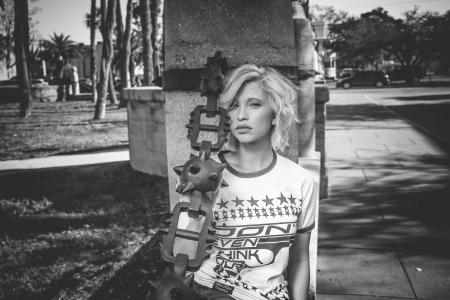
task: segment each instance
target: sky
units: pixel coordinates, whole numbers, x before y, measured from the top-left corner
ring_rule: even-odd
[[[38,6],[42,10],[36,14],[34,18],[38,23],[35,27],[44,39],[48,39],[53,32],[60,33],[71,36],[72,40],[90,44],[89,31],[84,22],[86,13],[90,12],[90,0],[38,0],[35,2],[31,2],[30,6]],[[333,6],[337,9],[349,12],[352,15],[360,15],[361,13],[369,11],[374,8],[380,6],[384,7],[389,13],[395,17],[401,17],[403,11],[413,8],[416,4],[423,10],[436,11],[442,13],[450,9],[450,0],[351,0],[310,0],[310,5],[316,4],[320,5]],[[120,0],[122,9],[126,8],[126,0]],[[98,32],[96,37],[100,39]]]

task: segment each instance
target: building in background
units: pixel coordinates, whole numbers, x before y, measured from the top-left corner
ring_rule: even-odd
[[[324,44],[331,40],[328,36],[328,27],[325,21],[319,20],[321,21],[312,21],[311,23],[315,34],[315,38],[317,57],[318,64],[317,69],[320,74],[318,75],[325,79],[330,79],[334,80],[337,78],[336,73],[336,53],[329,50],[325,49]]]

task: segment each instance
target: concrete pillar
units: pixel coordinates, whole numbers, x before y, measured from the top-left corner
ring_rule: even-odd
[[[299,1],[294,1],[292,4],[294,11],[293,21],[294,23],[296,63],[298,67],[299,86],[298,116],[300,121],[299,130],[299,157],[310,157],[314,156],[315,148],[315,102],[314,77],[315,73],[314,66],[314,36],[310,22],[306,17]]]
[[[130,162],[132,167],[137,170],[152,175],[167,176],[166,156],[164,100],[161,88],[157,87],[143,87],[141,88],[126,88],[122,90],[121,95],[127,102],[129,142],[130,154]]]
[[[318,246],[318,230],[319,224],[318,216],[319,206],[320,168],[320,152],[316,152],[316,135],[315,108],[315,91],[314,84],[315,68],[314,70],[315,62],[314,37],[310,22],[306,17],[304,10],[299,1],[293,1],[292,6],[294,11],[293,18],[295,38],[296,54],[296,64],[298,68],[299,89],[298,96],[298,107],[297,111],[300,122],[298,130],[298,148],[299,164],[310,171],[314,175],[315,189],[314,200],[317,204],[316,210],[315,227],[311,233],[310,246],[310,285],[308,299],[316,299],[317,250]]]
[[[299,128],[293,128],[291,146],[286,155],[297,163],[300,157],[300,163],[314,173],[317,184],[319,184],[320,157],[315,151],[314,87],[313,76],[308,77],[312,70],[313,61],[306,56],[296,56],[296,48],[309,51],[309,41],[314,52],[312,32],[308,19],[294,19],[295,26],[298,30],[294,38],[294,28],[292,18],[292,7],[290,1],[280,0],[167,0],[165,4],[165,71],[163,75],[163,89],[165,96],[165,115],[168,177],[171,208],[179,201],[179,195],[175,192],[176,176],[172,169],[186,161],[192,151],[186,136],[189,113],[197,105],[206,103],[206,98],[200,97],[199,89],[200,81],[200,70],[204,68],[207,58],[213,56],[216,51],[221,51],[231,67],[235,67],[247,62],[254,63],[261,66],[271,66],[283,69],[297,66],[301,71],[296,74],[296,81],[300,78],[298,112],[302,123]],[[310,300],[315,298],[317,255],[317,226],[311,240],[311,277]],[[301,143],[297,144],[296,136],[300,138]]]
[[[328,172],[326,156],[325,138],[326,116],[326,103],[329,101],[330,97],[329,89],[324,85],[320,85],[315,87],[315,117],[316,137],[316,141],[315,150],[321,153],[320,160],[320,193],[319,198],[323,199],[328,197]]]
[[[261,66],[273,66],[282,67],[295,66],[295,48],[292,21],[292,9],[290,3],[283,0],[250,0],[246,1],[236,0],[171,0],[165,2],[165,71],[163,75],[163,87],[166,102],[167,159],[171,207],[178,201],[178,195],[175,191],[176,176],[172,169],[177,165],[184,163],[192,152],[189,142],[186,138],[187,131],[185,126],[188,122],[189,113],[197,104],[206,104],[206,98],[200,97],[199,89],[200,81],[200,70],[204,68],[207,58],[214,55],[215,51],[221,51],[231,67],[235,67],[247,62],[254,63]],[[293,160],[297,161],[296,146],[295,141],[288,152]],[[291,135],[296,136],[296,132]]]

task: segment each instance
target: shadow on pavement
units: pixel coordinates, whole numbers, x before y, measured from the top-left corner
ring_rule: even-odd
[[[449,148],[430,133],[419,128],[415,128],[425,135],[424,139],[440,149],[440,154],[432,153],[425,153],[421,150],[415,150],[413,145],[387,149],[371,148],[371,144],[361,146],[369,155],[355,159],[339,158],[329,160],[329,168],[335,170],[337,175],[330,175],[330,198],[321,201],[319,240],[320,248],[342,247],[404,251],[410,254],[427,254],[432,257],[443,258],[450,258],[450,219],[448,215],[450,208],[450,195]],[[328,105],[327,130],[375,129],[382,133],[385,128],[391,131],[410,129],[393,112],[374,104],[363,104],[359,105]],[[450,109],[448,104],[406,105],[389,107],[402,115],[407,114],[416,122],[427,128],[444,115],[449,116],[446,112]],[[355,170],[359,170],[365,175],[357,176],[349,175]],[[449,125],[441,129],[448,131]],[[417,117],[428,116],[423,120]]]

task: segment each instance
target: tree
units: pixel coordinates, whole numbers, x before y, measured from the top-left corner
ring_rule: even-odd
[[[333,26],[335,24],[339,24],[348,20],[349,16],[347,12],[339,10],[340,11],[336,10],[333,6],[323,6],[315,4],[311,6],[310,15],[310,16],[313,21],[325,21],[329,26]]]
[[[101,10],[96,8],[96,3],[91,2],[91,12],[86,14],[85,21],[86,26],[90,28],[91,34],[91,74],[93,90],[93,102],[96,103],[98,98],[98,93],[96,88],[97,84],[97,66],[95,54],[95,38],[96,30],[99,29],[102,33]],[[113,55],[113,65],[110,72],[108,82],[108,87],[107,89],[109,92],[111,103],[117,104],[118,102],[114,86],[114,77],[113,73],[114,59],[115,55]],[[120,20],[120,1],[116,1],[116,20]],[[121,37],[120,28],[120,24],[118,21],[116,44],[120,44]],[[91,18],[95,15],[95,19]]]
[[[10,0],[1,0],[0,22],[0,26],[3,30],[5,34],[0,34],[0,59],[5,59],[7,69],[9,69],[15,65],[15,61],[12,61],[12,55],[11,55],[14,51],[14,39],[13,35],[14,25],[14,19],[15,15],[14,10],[14,1]]]
[[[143,49],[144,71],[144,85],[148,86],[152,85],[153,77],[153,64],[152,45],[151,40],[152,26],[150,8],[150,0],[140,0],[141,12],[141,19],[143,39]]]
[[[98,94],[98,99],[95,110],[94,119],[104,119],[106,112],[106,100],[108,84],[108,80],[110,76],[112,58],[113,56],[113,31],[116,19],[116,0],[108,0],[108,4],[105,0],[101,0],[101,31],[103,40],[102,49],[102,56],[100,74],[100,78]]]
[[[92,22],[92,20],[86,22],[87,24],[90,28],[90,68],[92,87],[92,99],[93,103],[97,103],[97,68],[95,51],[96,47],[95,41],[96,33],[96,21]],[[90,16],[96,16],[97,11],[96,6],[96,0],[91,0],[91,9]]]
[[[79,58],[83,56],[84,49],[81,44],[77,44],[71,39],[70,35],[68,35],[53,33],[49,40],[44,40],[42,44],[44,49],[41,54],[41,57],[46,60],[50,64],[52,69],[53,69],[58,82],[58,101],[65,101],[67,92],[64,86],[69,84],[69,78],[64,77],[64,69],[69,59]]]
[[[125,25],[125,30],[123,34],[123,40],[121,44],[120,55],[120,65],[121,83],[121,87],[124,88],[130,87],[129,72],[129,67],[131,51],[131,35],[132,31],[131,30],[132,20],[133,0],[127,0],[126,16]],[[126,103],[121,97],[120,101],[119,108],[124,107]]]
[[[8,70],[15,66],[16,63],[13,56],[14,50],[14,40],[13,33],[15,26],[15,21],[14,23],[15,15],[14,0],[1,0],[0,11],[0,28],[2,29],[3,33],[0,33],[0,60],[5,58],[7,69]],[[33,26],[38,22],[33,22],[33,17],[36,13],[40,11],[40,8],[34,7],[28,10],[28,16],[29,20],[28,25],[30,33],[33,33]],[[32,44],[34,35],[29,34],[29,43]],[[35,2],[38,0],[31,0],[31,2]]]
[[[28,117],[31,113],[31,94],[30,92],[31,88],[28,62],[29,52],[29,31],[28,0],[15,0],[14,4],[15,10],[14,42],[15,46],[14,48],[15,52],[18,83],[20,102],[20,115],[23,117]]]
[[[62,33],[58,34],[55,31],[47,40],[42,41],[42,46],[44,50],[42,52],[42,56],[51,63],[54,63],[61,57],[66,64],[69,59],[81,58],[83,54],[83,47],[75,42],[71,39],[70,35],[65,35]]]
[[[383,8],[379,7],[369,12],[363,14],[358,18],[350,18],[339,24],[335,24],[331,29],[333,32],[335,39],[332,45],[334,49],[338,54],[340,58],[352,62],[359,60],[369,62],[375,65],[377,61],[383,58],[394,59],[400,62],[402,66],[409,67],[419,65],[432,51],[432,42],[433,34],[436,30],[436,24],[431,23],[430,20],[434,14],[427,12],[419,12],[417,7],[404,13],[404,17],[397,19],[391,16]]]
[[[450,43],[448,42],[448,38],[450,35],[450,10],[441,15],[435,15],[431,16],[428,20],[428,26],[436,29],[431,32],[432,42],[431,47],[434,51],[435,57],[440,59],[439,72],[442,72],[448,74],[450,73]]]
[[[162,59],[163,37],[163,16],[164,0],[151,0],[150,11],[151,9],[152,27],[152,32],[151,36],[153,51],[153,55],[154,77],[157,79],[160,74],[160,62]]]

